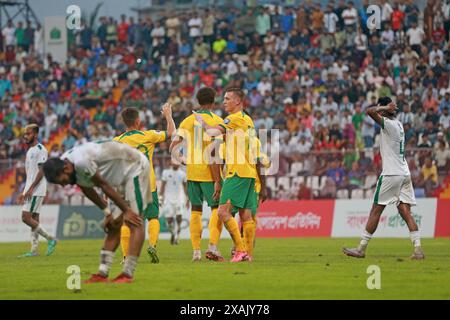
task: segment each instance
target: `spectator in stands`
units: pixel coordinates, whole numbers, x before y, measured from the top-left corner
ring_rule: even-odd
[[[446,130],[450,128],[450,121],[449,108],[444,106],[443,111],[439,119],[439,123],[440,129],[445,131]]]
[[[435,157],[438,171],[443,173],[444,174],[448,172],[450,167],[450,149],[448,148],[448,144],[446,147],[446,141],[442,140],[438,141],[438,143],[439,147],[437,148]]]
[[[362,187],[364,183],[364,173],[360,170],[359,165],[357,161],[354,161],[352,164],[351,170],[349,170],[348,175],[348,184],[349,196],[351,199],[352,190],[357,189]]]
[[[335,160],[330,163],[329,169],[325,172],[326,176],[332,179],[335,183],[337,188],[343,188],[344,186],[344,181],[345,171],[341,164],[340,160]]]
[[[424,133],[422,136],[422,142],[417,146],[420,148],[432,148],[432,143],[430,142],[428,134]]]
[[[297,199],[300,200],[308,200],[312,199],[312,193],[310,188],[306,186],[307,185],[303,182],[301,183],[300,183],[297,195]]]
[[[430,157],[426,158],[426,159],[421,171],[423,176],[427,196],[431,196],[431,193],[438,183],[438,176],[437,167],[433,162],[433,161]]]
[[[328,177],[324,178],[326,179],[322,189],[319,191],[319,195],[318,198],[321,199],[332,199],[336,198],[337,189],[336,184],[336,183],[332,178]]]
[[[23,125],[32,121],[45,127],[56,114],[58,128],[71,127],[61,146],[65,150],[87,139],[112,136],[123,127],[117,116],[124,107],[137,106],[141,111],[145,128],[163,129],[159,108],[163,100],[170,99],[174,105],[174,117],[177,123],[191,112],[192,98],[201,86],[212,85],[219,93],[229,86],[246,87],[252,98],[250,112],[257,128],[280,129],[280,176],[290,171],[289,165],[300,156],[312,154],[311,159],[304,157],[301,161],[310,163],[307,172],[325,174],[331,162],[344,157],[349,170],[355,156],[363,148],[375,155],[369,166],[360,166],[364,174],[373,167],[380,170],[380,156],[374,146],[379,138],[380,128],[368,117],[363,116],[365,108],[375,103],[380,94],[391,95],[399,107],[399,119],[404,125],[407,157],[410,148],[422,147],[431,148],[444,139],[447,145],[450,137],[448,108],[450,99],[449,89],[450,47],[441,26],[448,27],[449,16],[427,15],[427,19],[436,19],[436,23],[426,25],[428,37],[418,23],[419,10],[412,0],[389,8],[388,2],[383,2],[381,30],[371,34],[366,27],[368,2],[355,6],[342,0],[337,5],[330,1],[323,13],[320,5],[307,2],[290,8],[263,9],[211,8],[206,10],[201,7],[186,12],[164,15],[153,21],[121,16],[118,24],[114,18],[102,17],[95,28],[83,20],[81,30],[69,31],[68,61],[58,65],[51,56],[43,56],[43,35],[41,26],[22,21],[26,28],[20,27],[18,21],[8,21],[2,32],[4,45],[0,60],[0,157],[22,161],[24,156],[19,139]],[[425,149],[418,152],[419,166],[430,156],[438,163],[437,152]],[[344,154],[344,149],[357,149],[355,153]]]
[[[278,190],[276,194],[276,199],[281,200],[290,200],[291,195],[289,190],[285,190],[283,186],[281,184],[279,187],[278,185]]]

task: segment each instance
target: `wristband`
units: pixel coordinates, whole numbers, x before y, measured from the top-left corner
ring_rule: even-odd
[[[111,215],[111,211],[109,207],[107,207],[103,209],[103,211],[105,215],[105,217],[109,217],[107,216]]]

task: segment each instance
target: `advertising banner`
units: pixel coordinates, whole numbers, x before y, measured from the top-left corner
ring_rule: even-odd
[[[66,62],[67,56],[67,39],[66,18],[63,16],[51,16],[49,17],[45,17],[44,24],[44,28],[45,54],[51,54],[54,60],[62,64]]]
[[[98,238],[104,238],[104,231],[102,225],[104,218],[104,214],[100,209],[95,206],[68,206],[62,205],[60,208],[60,216],[58,226],[57,237],[60,239],[75,239]]]
[[[329,237],[331,233],[332,222],[333,218],[334,200],[318,200],[314,201],[266,201],[260,207],[257,214],[257,226],[256,237]]]
[[[22,206],[0,206],[0,242],[30,242],[31,230],[27,225],[22,222]],[[55,205],[44,205],[41,210],[40,219],[40,224],[53,236],[55,236],[57,232],[59,206]],[[41,242],[46,239],[40,237]]]
[[[57,237],[60,239],[87,239],[104,238],[104,233],[102,225],[104,218],[104,213],[95,206],[60,206],[60,217],[58,225]],[[182,212],[182,220],[180,234],[180,239],[190,239],[189,223],[190,219],[190,209],[184,209]],[[204,239],[209,238],[209,234],[208,225],[211,212],[210,208],[204,205],[202,219],[203,229],[202,238]],[[160,239],[170,239],[170,235],[164,215],[160,213]],[[229,234],[225,231],[222,236],[222,238],[229,238]],[[148,238],[148,232],[146,232],[146,238]],[[147,229],[147,220],[146,222],[146,231]]]
[[[450,237],[450,199],[439,199],[437,203],[436,224],[435,233],[435,237]]]
[[[358,200],[354,199],[352,200],[336,200],[333,223],[332,233],[332,237],[360,237],[368,219],[370,210],[372,206],[372,199],[364,199]],[[434,237],[436,217],[436,211],[437,199],[430,198],[428,199],[417,199],[417,206],[411,207],[412,214],[418,226],[422,237]],[[381,217],[375,237],[409,237],[409,231],[404,221],[399,214],[395,205],[388,205],[385,209]]]

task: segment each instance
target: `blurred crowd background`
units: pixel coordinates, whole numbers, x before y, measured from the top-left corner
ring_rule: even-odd
[[[1,29],[0,54],[0,177],[16,167],[16,184],[4,203],[13,204],[24,187],[23,161],[27,149],[22,138],[26,124],[33,122],[41,127],[41,141],[47,144],[50,156],[56,156],[85,141],[110,138],[125,130],[119,112],[126,107],[137,107],[147,129],[165,130],[165,123],[159,111],[165,101],[172,103],[176,125],[191,112],[196,91],[203,86],[213,86],[218,92],[216,114],[225,116],[221,106],[223,90],[230,86],[243,87],[247,92],[246,108],[258,129],[279,130],[279,141],[269,139],[270,146],[279,152],[279,170],[268,177],[270,196],[277,199],[350,198],[371,197],[381,166],[379,147],[379,126],[363,112],[381,96],[393,97],[399,108],[398,118],[404,125],[406,144],[405,155],[411,171],[417,197],[436,196],[450,171],[450,81],[450,0],[429,0],[421,10],[413,0],[375,1],[381,10],[379,29],[368,28],[368,2],[334,1],[324,2],[305,1],[301,5],[220,7],[194,8],[188,11],[166,11],[153,18],[128,16],[96,18],[92,21],[82,21],[80,30],[69,31],[68,61],[60,64],[44,53],[42,26],[27,22],[10,21]],[[48,203],[58,203],[77,194],[77,189],[56,189],[49,190]],[[168,157],[168,143],[157,146],[154,157],[158,177]]]

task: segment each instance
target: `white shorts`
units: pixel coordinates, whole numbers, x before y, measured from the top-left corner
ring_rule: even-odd
[[[118,193],[123,197],[131,209],[136,213],[143,216],[147,209],[148,211],[153,199],[152,194],[150,190],[150,172],[149,167],[146,167],[142,172],[131,179],[123,186],[115,188]],[[123,213],[113,202],[109,200],[109,206],[115,220]]]
[[[416,201],[413,187],[411,179],[411,176],[385,176],[381,175],[378,180],[377,185],[376,191],[374,197],[374,203],[382,205],[396,204],[397,205],[401,202],[412,205],[416,205]]]
[[[166,201],[165,201],[162,207],[162,214],[167,218],[174,218],[178,215],[182,215],[181,204],[179,203],[173,203]]]
[[[41,208],[45,197],[43,196],[32,196],[29,200],[25,201],[22,208],[22,211],[32,213],[38,213],[38,215],[41,211]]]

